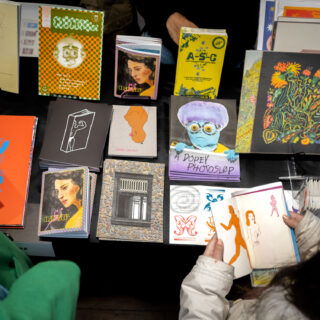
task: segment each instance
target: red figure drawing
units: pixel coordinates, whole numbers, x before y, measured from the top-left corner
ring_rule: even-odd
[[[198,217],[194,216],[193,215],[186,218],[180,215],[178,215],[174,217],[176,224],[176,226],[178,230],[174,230],[174,233],[177,235],[182,235],[186,229],[187,233],[191,236],[193,236],[197,235],[198,232],[194,230],[196,225],[195,225],[197,218]]]
[[[226,230],[230,230],[232,226],[234,226],[236,231],[235,240],[236,251],[234,255],[230,260],[229,263],[230,265],[234,263],[236,261],[240,254],[240,246],[241,246],[246,250],[248,257],[249,257],[246,244],[242,236],[240,226],[239,219],[235,213],[233,208],[230,204],[229,207],[229,211],[231,215],[231,217],[229,221],[229,225],[228,226],[224,225],[226,224],[220,223],[222,227]]]
[[[277,202],[274,196],[275,195],[271,195],[271,200],[270,204],[272,208],[271,217],[275,211],[275,213],[276,213],[279,218],[279,215],[278,210],[276,206]]]

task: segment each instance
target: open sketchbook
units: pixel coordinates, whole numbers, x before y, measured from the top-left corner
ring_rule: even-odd
[[[286,226],[281,217],[285,214],[289,215],[284,195],[284,190],[281,182],[277,182],[248,189],[236,192],[232,194],[232,198],[213,203],[211,206],[215,226],[218,237],[222,239],[224,243],[224,253],[223,260],[231,265],[235,266],[235,278],[239,278],[252,272],[252,269],[258,269],[275,268],[295,264],[300,260],[293,230]]]

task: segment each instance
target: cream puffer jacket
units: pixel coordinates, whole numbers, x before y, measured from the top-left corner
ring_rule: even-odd
[[[225,298],[232,286],[234,272],[233,267],[225,263],[206,256],[200,255],[196,264],[187,276],[182,283],[180,295],[180,308],[179,319],[184,320],[193,320],[197,319],[206,320],[219,319],[242,320],[266,320],[283,319],[298,320],[306,318],[296,307],[285,299],[285,290],[281,287],[273,287],[266,290],[259,299],[243,300],[238,300],[232,304]],[[306,260],[320,250],[320,219],[308,211],[295,229],[296,239],[302,261]]]

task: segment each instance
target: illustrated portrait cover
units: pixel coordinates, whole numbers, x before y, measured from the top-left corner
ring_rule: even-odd
[[[160,67],[161,47],[161,39],[148,37],[124,36],[118,35],[116,41],[115,66],[115,72],[114,95],[119,98],[123,98],[155,100],[157,98]]]
[[[89,203],[90,179],[88,168],[77,168],[67,170],[49,171],[43,173],[41,195],[39,226],[39,235],[49,235],[55,233],[61,234],[63,232],[83,231],[88,232]]]

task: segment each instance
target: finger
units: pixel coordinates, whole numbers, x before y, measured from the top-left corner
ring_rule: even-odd
[[[224,246],[222,239],[218,239],[218,241],[217,241],[213,255],[213,259],[214,258],[221,261],[223,260],[223,256]]]
[[[214,250],[216,246],[217,240],[218,242],[217,236],[215,233],[214,235],[210,241],[207,245],[203,255],[213,257],[214,251]]]
[[[299,223],[303,217],[303,216],[300,215],[295,213],[291,212],[291,216],[283,215],[283,220],[286,225],[292,228],[296,228]]]

